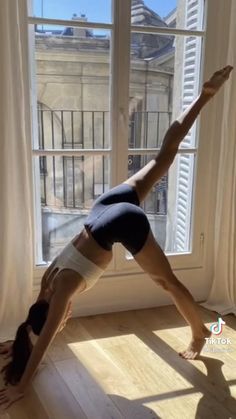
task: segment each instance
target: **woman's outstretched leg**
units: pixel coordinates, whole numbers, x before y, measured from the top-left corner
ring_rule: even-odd
[[[168,260],[164,253],[156,241],[151,231],[150,232],[146,242],[141,250],[134,257],[136,261],[145,272],[147,272],[157,285],[161,286],[169,293],[181,315],[183,316],[191,328],[192,334],[192,339],[187,349],[180,353],[183,358],[190,359],[194,359],[201,351],[205,343],[205,338],[209,337],[211,333],[204,324],[200,316],[198,304],[194,300],[192,296],[185,286],[177,279],[172,270]]]
[[[173,122],[167,131],[164,138],[160,151],[155,159],[152,160],[136,173],[124,182],[125,183],[129,184],[135,188],[139,197],[140,202],[143,201],[153,186],[167,171],[171,165],[177,153],[179,145],[184,138],[195,121],[201,110],[206,104],[217,92],[227,79],[228,79],[233,67],[228,66],[214,73],[212,77],[203,85],[201,93],[198,97],[184,112],[179,118]]]

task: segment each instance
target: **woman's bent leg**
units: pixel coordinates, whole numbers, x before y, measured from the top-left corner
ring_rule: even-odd
[[[167,258],[153,236],[151,230],[145,244],[139,253],[133,256],[142,269],[147,272],[157,285],[161,285],[171,296],[177,308],[190,326],[192,331],[192,340],[187,350],[183,351],[180,355],[187,359],[194,359],[200,352],[205,343],[205,338],[210,336],[211,332],[207,329],[201,319],[199,312],[199,307],[188,290],[175,276],[171,268]]]

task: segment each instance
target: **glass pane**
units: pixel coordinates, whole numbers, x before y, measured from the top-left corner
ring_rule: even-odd
[[[85,21],[107,23],[111,23],[111,0],[99,0],[99,7],[96,5],[98,4],[96,0],[59,0],[32,0],[33,4],[33,16],[40,17],[55,19],[71,20],[81,21]]]
[[[155,26],[163,28],[175,28],[191,30],[203,30],[203,20],[205,0],[167,0],[163,1],[151,0],[132,0],[131,17],[131,25]]]
[[[110,143],[109,132],[109,112],[110,50],[109,31],[104,38],[100,36],[86,37],[79,33],[68,35],[58,34],[54,27],[44,27],[44,33],[35,28],[36,89],[38,112],[38,143],[34,145],[42,149],[73,148],[77,149],[90,148],[108,148]]]
[[[192,204],[192,190],[195,158],[194,154],[178,154],[175,159],[167,174],[162,177],[153,187],[144,201],[141,205],[145,212],[148,218],[154,235],[161,248],[167,253],[180,253],[190,251],[191,245],[191,226]],[[129,177],[130,177],[156,156],[152,155],[146,156],[142,155],[129,155],[128,172]],[[127,251],[127,258],[130,258],[130,254]]]
[[[66,110],[62,109],[58,110],[52,109],[47,109],[47,105],[38,102],[38,131],[39,149],[58,149],[62,148],[73,149],[82,149],[86,148],[93,149],[103,149],[109,147],[109,138],[108,134],[109,122],[109,111],[94,111],[72,110]]]
[[[109,85],[110,81],[110,31],[103,31],[103,35],[78,32],[68,33],[67,28],[51,26],[44,26],[43,30],[39,27],[34,27],[35,43],[35,103],[37,103],[37,131],[34,137],[34,148],[45,149],[101,149],[110,147],[109,119],[110,115]],[[108,188],[109,170],[108,164],[109,158],[101,156],[93,157],[86,156],[82,157],[34,157],[35,169],[36,208],[38,226],[37,233],[37,263],[50,261],[71,238],[78,233],[89,210],[95,198]]]
[[[160,147],[166,132],[172,120],[176,119],[179,115],[194,99],[198,95],[202,42],[201,37],[158,35],[140,34],[132,33],[131,62],[130,80],[129,101],[129,148],[155,148]],[[195,125],[186,136],[181,146],[194,148],[196,144]],[[158,51],[153,49],[154,43]]]
[[[151,111],[139,110],[133,109],[131,115],[129,123],[129,148],[146,148],[160,147],[164,134],[168,128],[170,124],[172,115],[171,108],[167,107],[165,111],[159,110]],[[132,98],[130,101],[130,108],[132,105]]]
[[[164,137],[170,123],[174,120],[188,107],[198,94],[199,86],[202,41],[202,37],[161,35],[152,35],[140,33],[132,33],[130,85],[129,119],[129,148],[160,148]],[[189,154],[182,154],[176,158],[167,175],[153,188],[144,204],[144,209],[147,214],[156,237],[163,250],[170,253],[188,252],[191,248],[190,234],[191,226],[191,212],[193,184],[193,174],[194,156]],[[132,155],[131,151],[128,164],[129,170],[129,176],[138,171],[152,156]],[[195,123],[182,142],[180,148],[195,148],[197,143],[196,126]]]
[[[38,263],[51,261],[59,252],[83,227],[83,223],[89,212],[94,200],[104,192],[108,190],[109,176],[109,157],[100,156],[90,157],[91,156],[71,157],[66,157],[62,156],[52,157],[34,157],[35,177],[35,186],[37,190],[41,190],[41,215],[42,237],[42,243],[40,243],[38,251],[39,257]]]

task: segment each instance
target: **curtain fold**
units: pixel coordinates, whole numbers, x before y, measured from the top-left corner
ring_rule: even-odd
[[[17,327],[26,317],[32,297],[33,275],[33,236],[32,209],[33,205],[32,194],[31,132],[30,125],[30,94],[28,60],[27,0],[9,0],[0,2],[0,125],[1,129],[0,138],[0,222],[0,267],[1,271],[0,288],[0,340],[14,338]]]
[[[236,226],[235,222],[236,216],[236,120],[235,116],[236,92],[236,50],[235,46],[236,38],[236,2],[231,0],[231,11],[230,15],[231,19],[229,29],[229,38],[227,54],[227,64],[234,65],[234,70],[224,88],[224,93],[223,120],[221,132],[221,138],[220,159],[217,186],[217,195],[215,225],[214,271],[214,275],[211,290],[206,302],[200,304],[206,308],[215,311],[223,315],[231,313],[236,314]],[[222,36],[225,36],[223,31]]]

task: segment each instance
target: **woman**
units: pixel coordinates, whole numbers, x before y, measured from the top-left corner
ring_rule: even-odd
[[[42,277],[41,291],[35,304],[30,308],[27,320],[18,328],[14,344],[8,342],[1,345],[1,352],[12,355],[12,360],[4,368],[6,382],[14,385],[0,391],[0,404],[7,404],[6,407],[24,395],[25,391],[37,369],[48,347],[57,333],[65,324],[70,312],[70,301],[73,294],[80,293],[91,288],[105,270],[112,258],[112,246],[114,242],[121,242],[132,254],[137,263],[155,282],[169,292],[180,312],[191,327],[192,339],[187,349],[179,354],[186,359],[194,359],[200,352],[205,342],[205,338],[210,336],[210,332],[204,325],[198,313],[198,306],[189,292],[178,280],[172,271],[169,262],[153,236],[146,216],[139,205],[146,197],[151,188],[166,172],[175,158],[179,145],[193,124],[202,108],[215,94],[229,77],[232,67],[228,66],[214,74],[203,86],[201,93],[193,103],[170,127],[165,135],[161,149],[156,158],[152,160],[143,168],[126,181],[100,196],[96,201],[85,223],[83,230],[66,247],[53,262]],[[29,335],[32,332],[39,337],[34,347],[31,341]]]

